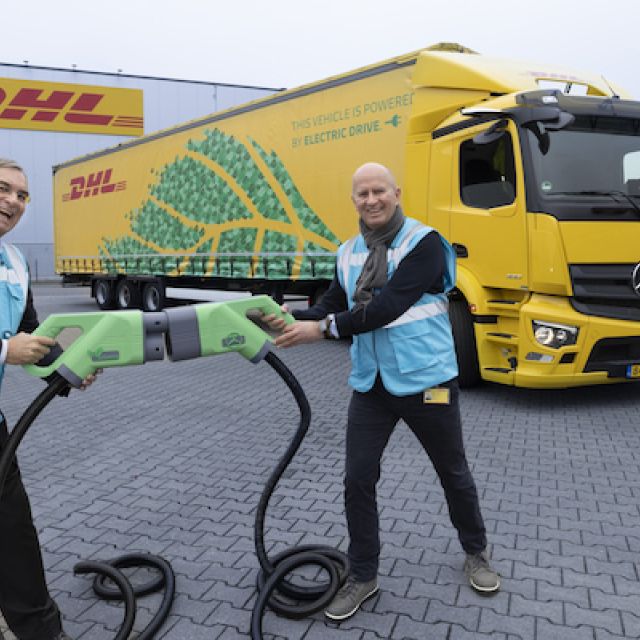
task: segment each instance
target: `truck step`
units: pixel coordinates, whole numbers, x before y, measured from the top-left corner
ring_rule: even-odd
[[[487,339],[495,343],[513,345],[517,345],[517,336],[509,333],[501,332],[489,332],[485,334]]]
[[[515,314],[520,308],[523,302],[516,300],[493,299],[487,301],[487,306],[489,309],[500,310],[501,313]]]

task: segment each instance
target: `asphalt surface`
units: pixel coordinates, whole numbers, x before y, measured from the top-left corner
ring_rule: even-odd
[[[434,471],[406,427],[399,425],[385,454],[378,496],[383,545],[379,595],[366,603],[358,614],[339,625],[326,623],[321,613],[302,620],[287,620],[269,612],[264,619],[265,637],[292,640],[404,640],[605,640],[640,637],[640,386],[624,385],[553,391],[518,390],[489,384],[462,393],[461,403],[467,452],[478,488],[495,564],[503,578],[501,593],[483,598],[468,588],[462,571],[463,557]],[[18,453],[40,536],[51,590],[63,613],[68,634],[82,640],[113,638],[122,618],[122,606],[97,600],[88,577],[73,576],[73,565],[81,559],[107,559],[133,550],[159,553],[171,562],[177,575],[177,594],[172,612],[157,638],[171,640],[248,638],[258,564],[253,541],[254,511],[264,483],[297,426],[298,412],[293,398],[278,376],[264,362],[254,366],[235,353],[220,357],[106,370],[91,389],[54,400],[32,427]],[[298,544],[325,543],[347,550],[342,498],[344,424],[348,399],[348,344],[325,341],[278,353],[304,387],[313,410],[312,429],[275,493],[267,518],[266,539],[270,554]],[[2,407],[11,425],[42,388],[40,381],[12,368],[3,384]],[[40,286],[35,291],[40,314],[95,310],[86,290]],[[153,613],[160,596],[142,598],[135,629],[140,630]]]

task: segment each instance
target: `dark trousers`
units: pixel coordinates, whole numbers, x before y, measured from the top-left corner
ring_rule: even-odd
[[[19,640],[53,640],[61,631],[60,613],[47,588],[39,542],[32,518],[31,508],[22,481],[18,466],[14,461],[9,471],[0,499],[0,609],[9,627]],[[8,438],[7,425],[0,413],[0,453]]]
[[[380,548],[378,511],[376,496],[376,485],[379,479],[381,457],[396,424],[402,418],[417,438],[433,464],[443,487],[452,523],[456,529],[463,549],[468,553],[478,553],[486,547],[486,532],[480,510],[476,487],[468,466],[464,450],[458,399],[458,386],[455,380],[441,385],[450,388],[450,404],[425,404],[422,393],[401,397],[395,396],[386,391],[378,377],[372,389],[365,393],[354,391],[349,407],[346,444],[345,504],[350,541],[348,552],[352,576],[359,581],[368,581],[377,576]]]

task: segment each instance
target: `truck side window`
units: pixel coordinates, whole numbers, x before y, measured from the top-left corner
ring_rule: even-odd
[[[515,198],[515,168],[511,138],[506,132],[501,138],[490,143],[477,145],[471,139],[462,143],[460,149],[460,197],[462,202],[470,207],[486,209],[502,206],[512,203]]]

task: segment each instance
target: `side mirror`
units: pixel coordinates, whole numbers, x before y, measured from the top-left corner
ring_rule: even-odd
[[[550,138],[545,126],[541,121],[533,121],[525,124],[524,126],[530,130],[535,136],[538,142],[538,146],[541,153],[545,156],[548,152],[550,147]]]
[[[558,109],[554,109],[553,117],[549,117],[538,120],[532,120],[525,122],[522,126],[527,128],[534,134],[537,139],[540,152],[544,155],[548,153],[550,146],[550,137],[548,131],[557,131],[571,124],[575,121],[575,115],[562,111]]]
[[[496,122],[486,130],[474,136],[473,141],[476,145],[482,145],[491,143],[501,138],[505,133],[508,122],[505,118]]]
[[[567,112],[561,111],[558,116],[556,120],[552,121],[545,121],[545,128],[548,130],[558,130],[563,128],[571,124],[575,121],[575,116]]]

